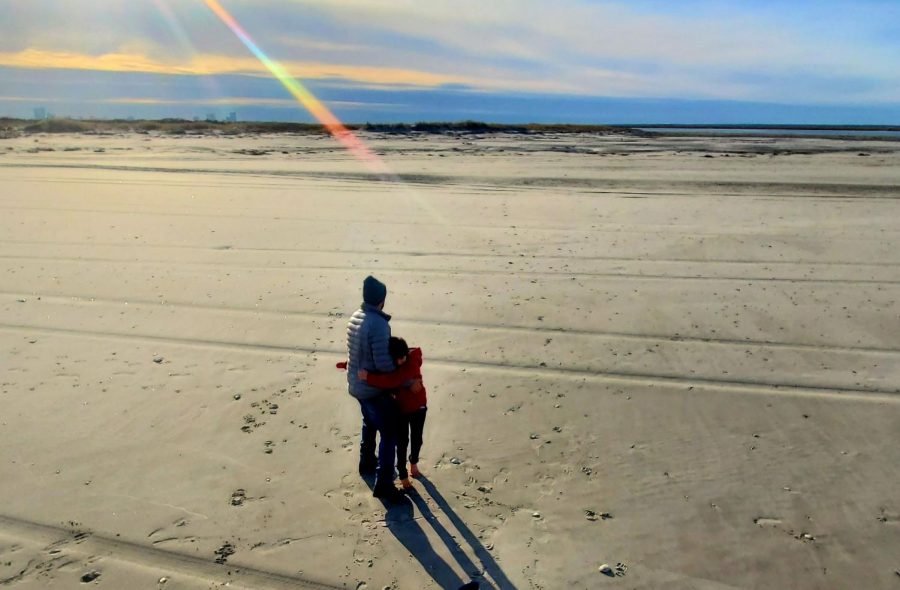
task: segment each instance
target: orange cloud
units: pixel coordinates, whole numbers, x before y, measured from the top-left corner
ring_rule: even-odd
[[[203,105],[228,106],[262,106],[285,107],[296,107],[296,100],[290,99],[243,97],[238,97],[183,99],[165,99],[134,97],[121,97],[94,101],[107,104],[144,105]],[[347,109],[354,108],[382,109],[399,108],[404,105],[396,103],[345,101],[336,100],[327,102],[331,106],[335,106]],[[0,97],[0,102],[7,99],[34,102],[34,98]]]
[[[136,97],[124,97],[101,100],[100,102],[111,104],[148,105],[220,105],[224,106],[235,105],[276,106],[296,106],[296,101],[292,99],[258,98],[238,97],[218,98],[202,99],[204,98],[179,100],[173,99],[163,99]]]
[[[0,53],[0,66],[35,69],[66,69],[187,75],[237,74],[269,76],[268,70],[256,58],[202,54],[192,57],[188,62],[172,63],[156,60],[147,56],[133,53],[111,53],[96,55],[30,49],[14,53]],[[288,61],[280,63],[294,76],[303,79],[339,78],[368,84],[389,85],[407,85],[433,87],[448,84],[463,84],[484,86],[483,80],[406,69]]]

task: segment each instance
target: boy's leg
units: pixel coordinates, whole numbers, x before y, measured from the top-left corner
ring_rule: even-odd
[[[408,479],[408,474],[406,464],[406,454],[409,441],[409,432],[410,428],[409,415],[401,413],[398,423],[397,434],[397,445],[396,452],[398,476],[402,480]]]
[[[406,416],[409,423],[410,439],[411,447],[410,449],[409,462],[416,465],[419,461],[419,455],[423,442],[424,423],[426,418],[427,408],[423,408],[415,412]]]

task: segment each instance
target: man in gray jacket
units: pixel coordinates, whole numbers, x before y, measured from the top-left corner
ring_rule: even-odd
[[[387,349],[391,333],[389,322],[391,316],[383,312],[387,291],[386,286],[372,276],[367,276],[363,284],[363,305],[351,316],[347,329],[348,364],[347,373],[349,393],[359,401],[362,414],[362,428],[359,471],[362,476],[376,471],[374,495],[385,500],[396,501],[404,498],[403,493],[393,485],[395,457],[397,422],[399,411],[393,398],[385,391],[373,387],[358,378],[359,369],[380,373],[388,373],[397,369]],[[376,431],[380,436],[377,461],[375,455]]]

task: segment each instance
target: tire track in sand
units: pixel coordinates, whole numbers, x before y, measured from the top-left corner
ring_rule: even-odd
[[[113,560],[130,562],[146,567],[154,567],[166,572],[176,572],[202,580],[250,590],[261,589],[271,590],[294,589],[323,590],[344,590],[345,587],[305,577],[284,574],[231,564],[219,564],[213,560],[161,549],[94,533],[72,530],[5,515],[0,515],[0,531],[9,536],[52,546],[57,550],[106,557]]]
[[[428,186],[514,187],[520,190],[545,190],[549,188],[567,189],[604,194],[630,194],[652,196],[677,196],[687,198],[702,198],[728,196],[740,198],[777,197],[784,199],[815,199],[835,196],[857,198],[893,200],[900,199],[894,185],[858,184],[799,184],[816,187],[821,192],[807,193],[796,192],[798,184],[771,182],[749,181],[696,180],[679,182],[668,178],[666,182],[631,179],[617,183],[630,190],[621,190],[609,179],[585,177],[504,177],[445,175],[415,173],[397,174],[400,181],[405,185]],[[377,175],[365,172],[259,169],[241,170],[230,168],[188,168],[109,164],[42,163],[21,161],[12,163],[0,163],[0,168],[26,169],[30,168],[97,170],[129,172],[148,172],[182,174],[205,174],[229,177],[249,176],[253,177],[299,179],[327,179],[350,183],[365,183],[367,187],[383,185],[389,189],[393,183],[383,182]],[[670,190],[672,185],[705,189],[720,189],[718,193],[679,192]],[[658,192],[635,190],[639,185],[652,186],[664,184],[668,190]]]
[[[396,320],[396,324],[405,324],[432,327],[444,326],[449,327],[528,334],[543,334],[591,336],[648,342],[676,342],[743,347],[752,346],[785,350],[861,354],[900,355],[900,348],[839,346],[819,344],[747,339],[733,339],[699,336],[688,336],[677,334],[641,334],[637,333],[547,326],[532,326],[480,323],[457,321],[405,318]],[[14,298],[39,296],[45,301],[55,301],[66,304],[87,305],[95,303],[111,305],[135,304],[156,307],[168,307],[251,315],[255,317],[268,316],[275,318],[292,317],[319,320],[339,320],[344,316],[337,316],[332,313],[256,307],[250,308],[222,305],[207,305],[170,300],[161,301],[131,297],[126,300],[68,293],[18,292],[0,291],[0,295]]]
[[[249,252],[311,254],[335,254],[353,256],[391,256],[417,258],[506,259],[516,257],[518,253],[506,253],[451,251],[437,251],[427,252],[403,250],[370,250],[254,247],[240,247],[231,245],[213,246],[197,246],[178,244],[156,244],[124,242],[86,242],[34,240],[0,240],[0,244],[38,246],[135,248],[143,250],[150,248],[210,252]],[[659,263],[761,265],[834,266],[863,267],[900,267],[900,261],[862,261],[842,260],[832,261],[768,259],[702,258],[666,258],[599,256],[565,255],[532,255],[522,259],[528,261],[542,260],[563,261],[602,261],[622,263]],[[465,228],[481,228],[510,229],[492,226],[454,226]],[[562,228],[537,228],[521,226],[522,229],[544,229],[550,231],[563,231]],[[645,234],[647,230],[622,230],[623,232]],[[414,221],[400,225],[422,226]],[[718,233],[705,235],[730,236],[734,234]],[[326,219],[311,219],[310,222],[331,221]],[[696,232],[685,232],[696,236]]]
[[[754,281],[772,283],[849,284],[900,285],[900,280],[883,279],[837,278],[816,278],[794,277],[789,278],[756,276],[739,277],[733,276],[711,276],[680,274],[605,272],[593,272],[562,270],[553,272],[543,271],[516,270],[515,275],[522,277],[568,277],[588,280],[599,279],[623,279],[639,281],[712,281],[745,283]],[[284,264],[275,266],[229,264],[218,262],[156,260],[147,259],[137,260],[126,260],[115,258],[93,257],[72,257],[18,256],[0,255],[0,259],[11,260],[40,260],[65,263],[107,262],[129,265],[154,264],[173,266],[194,266],[210,268],[232,268],[248,270],[310,270],[336,272],[361,271],[360,268],[337,265]],[[410,267],[386,269],[393,273],[422,275],[423,274],[456,276],[464,275],[487,276],[508,276],[511,271],[507,269],[500,270],[482,269],[471,270],[423,268]]]
[[[595,379],[634,385],[678,385],[690,390],[697,386],[709,386],[731,391],[770,394],[787,394],[817,397],[840,397],[845,399],[900,403],[900,389],[875,388],[861,389],[822,385],[809,386],[797,384],[745,379],[718,379],[707,377],[687,377],[681,375],[607,371],[566,367],[548,367],[537,365],[525,365],[435,357],[429,357],[429,363],[438,366],[480,369],[523,375],[537,375],[553,377],[568,376]],[[161,342],[178,345],[219,348],[259,353],[294,354],[302,353],[328,355],[338,359],[346,358],[345,350],[256,343],[246,343],[229,341],[142,334],[126,334],[68,328],[44,327],[22,324],[0,323],[0,330],[33,333],[54,334],[116,340],[128,340],[150,342]]]

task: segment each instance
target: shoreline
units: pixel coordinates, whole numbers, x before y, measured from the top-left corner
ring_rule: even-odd
[[[640,137],[668,136],[793,138],[816,137],[830,137],[836,139],[883,139],[887,141],[900,140],[900,136],[872,136],[860,135],[866,133],[900,133],[900,125],[819,125],[797,124],[676,124],[671,123],[613,124],[555,124],[549,123],[505,124],[474,121],[451,122],[385,123],[374,124],[347,123],[346,128],[351,131],[378,133],[397,136],[416,135],[464,135],[472,136],[506,134],[529,135],[622,135]],[[229,135],[274,134],[328,135],[328,131],[320,124],[283,122],[248,121],[236,122],[214,121],[192,121],[179,119],[133,120],[112,119],[108,120],[59,118],[40,121],[0,117],[0,138],[7,139],[22,135],[68,133],[95,135],[123,133],[178,135]],[[793,133],[802,131],[847,132],[841,135],[816,135]],[[719,130],[749,133],[712,133]],[[691,130],[682,134],[679,130]]]

